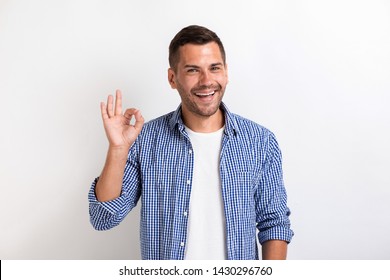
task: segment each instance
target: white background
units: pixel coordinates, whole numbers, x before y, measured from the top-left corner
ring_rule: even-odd
[[[249,118],[269,128],[276,134],[283,153],[285,180],[292,212],[291,218],[295,236],[289,247],[289,259],[390,259],[390,131],[390,2],[385,0],[350,1],[342,0],[314,1],[252,1],[112,0],[108,1],[86,0],[52,1],[0,0],[0,121],[0,259],[140,259],[139,238],[139,208],[135,209],[119,227],[106,232],[95,232],[89,223],[87,194],[92,180],[99,175],[104,162],[107,144],[100,116],[99,103],[118,88],[124,92],[124,107],[139,107],[147,121],[175,109],[180,101],[177,92],[170,89],[167,80],[169,42],[180,29],[190,24],[203,25],[213,30],[221,37],[227,52],[230,81],[224,100],[232,111]]]

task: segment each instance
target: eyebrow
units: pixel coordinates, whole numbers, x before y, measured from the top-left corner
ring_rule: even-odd
[[[185,68],[201,68],[199,66],[195,65],[188,65],[188,64],[183,67]]]
[[[185,68],[194,68],[199,69],[200,67],[196,65],[195,65],[188,64],[183,67]],[[223,66],[223,63],[219,62],[217,63],[213,63],[209,66],[212,67],[219,66]]]
[[[224,64],[220,62],[216,63],[211,64],[212,67],[218,66],[222,66],[223,68]]]

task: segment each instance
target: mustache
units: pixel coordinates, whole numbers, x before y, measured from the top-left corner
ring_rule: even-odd
[[[222,89],[221,85],[217,84],[218,85],[213,85],[205,86],[205,85],[193,88],[191,90],[192,93],[198,92],[200,91],[211,90],[215,91],[220,90]]]

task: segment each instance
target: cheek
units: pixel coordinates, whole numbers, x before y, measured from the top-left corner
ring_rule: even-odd
[[[188,95],[188,91],[189,93],[191,89],[186,86],[186,84],[181,83],[177,83],[177,89],[181,96],[182,95]]]
[[[180,84],[183,90],[187,91],[185,92],[190,92],[196,85],[197,84],[197,80],[192,77],[186,77],[180,81]]]
[[[216,79],[216,82],[223,87],[225,87],[227,85],[228,81],[228,79],[224,77],[220,77],[222,78]]]

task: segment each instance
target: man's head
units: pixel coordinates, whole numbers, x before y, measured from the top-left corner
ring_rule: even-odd
[[[204,27],[196,25],[191,25],[184,28],[178,33],[176,35],[172,40],[169,47],[169,63],[170,67],[176,71],[177,64],[180,59],[180,54],[179,49],[186,44],[203,45],[208,44],[206,43],[214,42],[218,45],[224,64],[226,64],[226,56],[225,52],[224,47],[220,39],[216,33]]]
[[[186,125],[190,126],[202,120],[209,120],[213,122],[221,121],[223,117],[220,106],[228,80],[225,52],[221,41],[215,33],[203,27],[197,26],[190,26],[183,29],[175,36],[170,45],[170,51],[169,55],[170,67],[168,70],[168,79],[171,87],[179,92],[182,102],[182,115]]]

